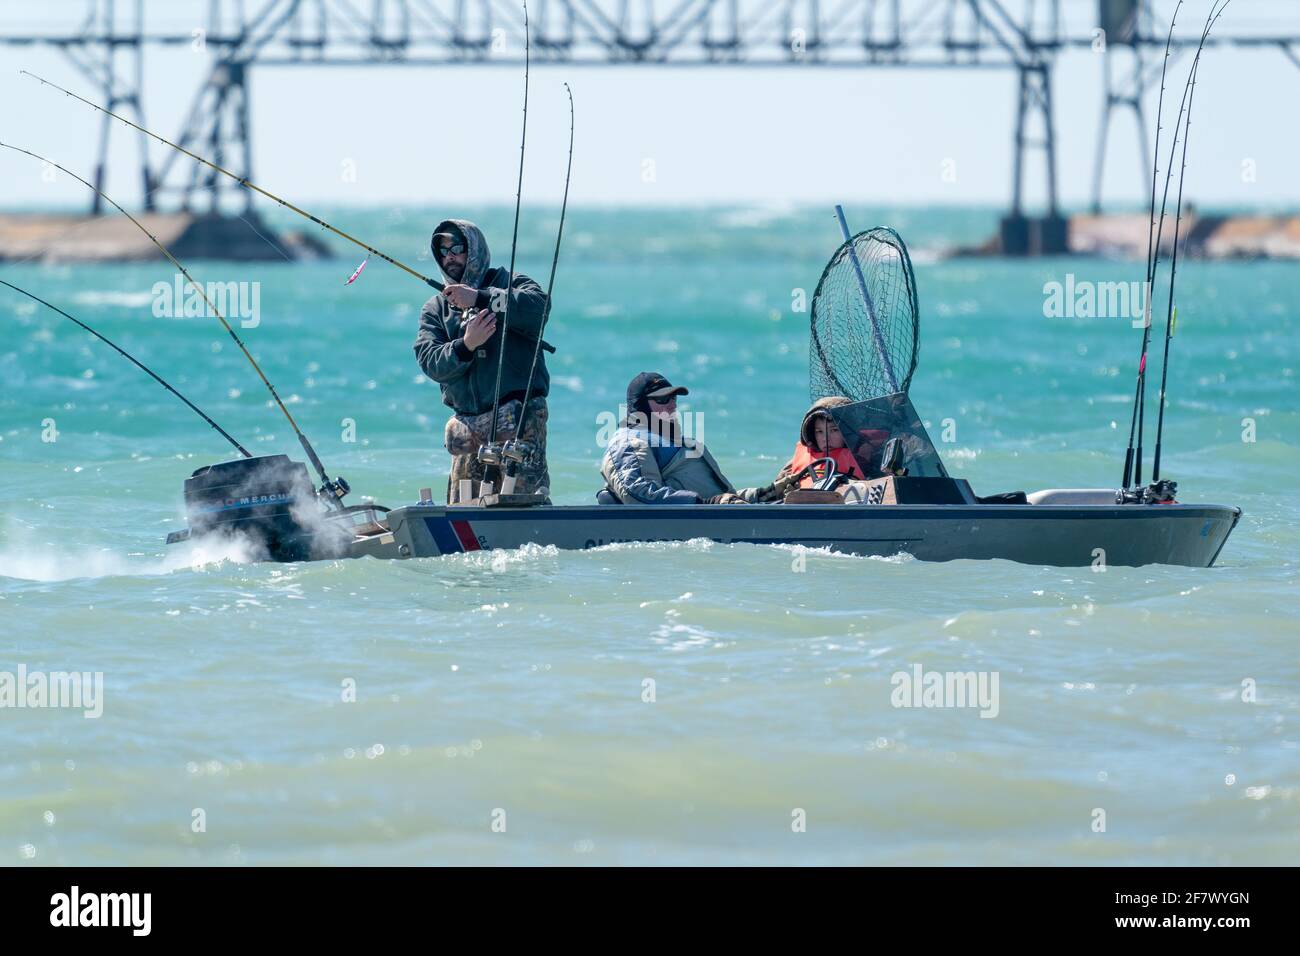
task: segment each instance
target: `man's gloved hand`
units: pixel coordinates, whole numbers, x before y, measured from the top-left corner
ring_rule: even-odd
[[[785,491],[784,487],[778,488],[777,484],[773,483],[762,487],[741,488],[736,496],[746,503],[768,503],[783,501]]]
[[[476,302],[478,290],[473,287],[462,284],[448,284],[443,290],[444,297],[457,309],[467,309],[472,307]]]
[[[790,490],[801,486],[803,479],[811,474],[813,465],[809,464],[796,472],[778,477],[772,486],[777,493],[782,497]]]
[[[465,324],[462,333],[465,348],[472,351],[477,349],[491,338],[496,329],[496,316],[488,310],[477,310]]]
[[[728,504],[747,503],[744,498],[730,492],[726,492],[704,499],[702,503],[707,504]]]

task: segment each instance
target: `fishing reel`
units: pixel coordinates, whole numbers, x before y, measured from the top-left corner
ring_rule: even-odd
[[[1158,504],[1175,503],[1177,482],[1167,479],[1161,479],[1151,484],[1148,488],[1148,502]]]
[[[482,463],[489,466],[499,467],[509,473],[513,473],[517,467],[525,462],[533,451],[533,445],[529,442],[512,439],[502,443],[492,443],[481,446],[477,453],[477,459]]]
[[[523,461],[523,456],[514,448],[515,442],[498,443],[492,442],[480,446],[476,456],[478,461],[487,468],[496,468],[501,476],[500,493],[511,494],[514,488],[516,463]]]
[[[351,490],[349,483],[341,475],[332,480],[326,479],[317,493],[318,498],[328,509],[342,509],[341,501]]]
[[[903,464],[905,453],[905,449],[902,442],[899,438],[890,438],[883,447],[881,454],[880,470],[883,476],[903,476],[907,475],[907,469]]]
[[[501,456],[504,462],[502,483],[501,490],[502,494],[514,494],[520,468],[533,451],[533,444],[512,438],[501,447]]]
[[[1119,490],[1116,496],[1116,504],[1171,504],[1176,503],[1177,482],[1169,479],[1160,479],[1144,487]]]
[[[501,454],[507,463],[508,470],[513,472],[517,466],[522,465],[534,451],[532,443],[516,439],[512,439],[504,443],[501,449]]]

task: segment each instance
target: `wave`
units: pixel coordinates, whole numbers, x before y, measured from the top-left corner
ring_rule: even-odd
[[[182,570],[194,570],[225,563],[244,564],[259,560],[257,545],[242,536],[236,536],[199,542],[187,542],[173,547],[160,558],[135,557],[108,549],[68,551],[53,550],[44,545],[34,546],[26,543],[10,542],[0,553],[0,578],[37,582],[56,582],[126,576],[144,576],[163,575]]]

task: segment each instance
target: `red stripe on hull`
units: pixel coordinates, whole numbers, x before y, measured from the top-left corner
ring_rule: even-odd
[[[465,551],[474,551],[481,550],[481,546],[473,532],[468,521],[460,520],[453,520],[451,524],[459,540]]]

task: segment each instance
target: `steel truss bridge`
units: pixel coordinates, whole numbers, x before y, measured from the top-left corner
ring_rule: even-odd
[[[905,68],[1014,71],[1018,75],[1010,220],[1022,222],[1027,160],[1037,153],[1044,176],[1048,223],[1059,221],[1052,91],[1054,66],[1060,54],[1071,49],[1094,50],[1104,61],[1092,202],[1100,212],[1108,133],[1115,113],[1127,109],[1137,121],[1140,170],[1150,169],[1145,93],[1158,84],[1172,0],[714,0],[533,0],[529,10],[533,61],[571,65],[823,69]],[[525,15],[517,0],[158,0],[86,0],[83,5],[46,3],[16,19],[12,9],[0,15],[0,47],[55,47],[96,87],[100,102],[146,126],[144,62],[149,47],[187,47],[207,53],[206,73],[179,132],[171,139],[251,179],[254,163],[249,104],[251,69],[256,66],[522,66]],[[1238,0],[1216,26],[1207,47],[1250,47],[1300,63],[1300,2],[1296,0]],[[181,209],[220,209],[225,193],[234,193],[250,212],[252,193],[194,163],[178,166],[176,150],[151,163],[146,138],[141,135],[139,169],[147,210],[163,196],[176,196]],[[1176,56],[1195,48],[1208,3],[1185,1],[1173,42]],[[97,143],[96,182],[103,185],[112,132],[126,129],[104,118]],[[69,12],[56,27],[30,21],[62,6]]]

